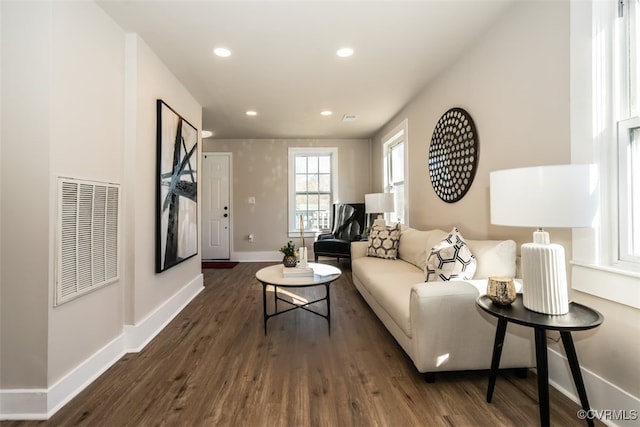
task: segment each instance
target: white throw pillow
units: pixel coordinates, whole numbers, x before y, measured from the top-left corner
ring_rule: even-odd
[[[469,280],[473,278],[476,268],[476,259],[455,226],[450,234],[443,240],[431,249],[429,256],[427,258],[425,267],[426,281],[447,281],[455,279]]]
[[[477,267],[474,275],[474,279],[484,279],[493,276],[512,277],[517,277],[516,270],[516,259],[517,246],[515,241],[511,240],[497,241],[499,240],[466,240],[466,244],[468,245],[475,257],[477,262]]]
[[[384,225],[374,224],[370,232],[368,243],[367,256],[370,256],[387,259],[397,259],[398,246],[400,238],[400,225],[398,222],[396,225],[388,227]]]
[[[449,233],[439,230],[423,231],[407,227],[401,229],[400,239],[398,249],[398,258],[410,263],[421,269],[423,269],[431,247],[441,241]]]

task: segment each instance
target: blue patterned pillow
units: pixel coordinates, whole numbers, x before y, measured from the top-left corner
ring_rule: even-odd
[[[368,244],[367,256],[370,256],[387,259],[396,259],[400,236],[400,224],[398,223],[394,226],[387,227],[386,225],[374,224],[369,235]]]
[[[454,228],[450,234],[436,246],[432,248],[426,262],[425,269],[427,282],[434,281],[447,281],[455,279],[469,280],[473,278],[476,268],[476,259],[460,234],[457,228]]]

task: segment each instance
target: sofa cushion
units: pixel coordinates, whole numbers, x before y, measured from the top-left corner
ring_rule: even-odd
[[[449,235],[438,244],[433,247],[426,262],[426,281],[447,281],[453,279],[458,279],[469,280],[473,278],[476,268],[476,260],[474,256],[457,229],[458,228],[454,228]]]
[[[417,230],[409,227],[402,227],[398,249],[398,257],[403,260],[412,264],[423,271],[425,266],[426,260],[431,248],[447,236],[447,232],[437,229],[426,231]]]
[[[410,310],[410,300],[411,290],[414,284],[424,282],[424,275],[423,271],[408,263],[398,259],[394,260],[382,260],[372,257],[364,257],[353,260],[352,265],[352,275],[358,278],[366,290],[377,302],[407,336],[411,337]]]
[[[369,235],[367,255],[370,256],[387,259],[396,259],[397,255],[398,245],[400,237],[400,223],[387,227],[386,225],[374,224]]]
[[[473,279],[485,279],[491,276],[517,277],[516,270],[516,254],[517,246],[515,241],[511,240],[498,241],[496,240],[474,240],[466,239],[465,241],[477,260],[477,267]]]

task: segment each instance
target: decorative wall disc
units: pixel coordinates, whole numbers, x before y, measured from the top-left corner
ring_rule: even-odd
[[[429,152],[428,166],[431,183],[437,195],[445,202],[452,203],[461,199],[469,189],[475,176],[479,155],[478,139],[475,125],[470,115],[464,110],[460,108],[452,108],[442,115],[435,127],[432,137]]]

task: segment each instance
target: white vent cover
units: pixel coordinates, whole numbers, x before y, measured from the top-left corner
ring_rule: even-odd
[[[58,178],[58,214],[57,225],[55,302],[56,306],[78,297],[117,280],[119,275],[119,185],[115,184],[84,181],[67,178]]]

